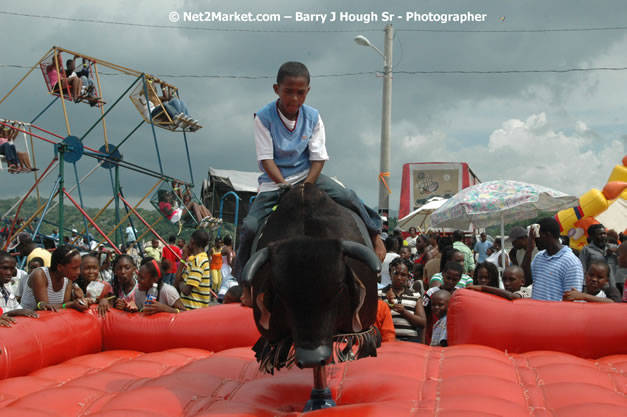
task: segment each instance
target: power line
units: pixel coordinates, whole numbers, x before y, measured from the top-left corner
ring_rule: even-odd
[[[303,33],[331,33],[362,32],[382,32],[382,29],[361,29],[363,28],[348,30],[291,30],[269,29],[264,30],[258,29],[245,29],[204,27],[191,26],[146,24],[100,20],[92,19],[70,18],[66,17],[39,15],[4,11],[0,10],[0,14],[25,17],[46,19],[66,21],[86,23],[92,23],[116,25],[121,26],[166,29],[195,30],[221,32],[247,32],[288,33],[296,32]]]
[[[465,75],[478,74],[514,74],[537,73],[558,73],[581,72],[608,71],[626,71],[627,67],[592,67],[588,68],[543,69],[496,70],[426,70],[404,71],[394,71],[392,75],[431,75],[461,74]],[[154,74],[154,76],[161,78],[185,78],[208,79],[242,79],[246,80],[269,79],[274,79],[277,75],[231,75],[209,74]],[[311,78],[333,78],[359,76],[376,74],[379,71],[364,71],[362,72],[357,72],[330,74],[312,74]],[[31,66],[8,64],[0,64],[0,68],[7,68],[30,69]],[[120,73],[102,72],[98,74],[112,76],[125,75]]]
[[[495,30],[487,29],[458,29],[460,30],[452,29],[402,29],[404,28],[395,29],[396,31],[415,32],[432,32],[455,33],[537,33],[560,32],[575,32],[598,31],[606,31],[627,30],[627,26],[617,26],[615,27],[602,27],[580,28],[566,28],[544,29],[493,29]]]
[[[122,26],[167,29],[193,30],[223,32],[253,32],[257,33],[261,32],[274,33],[335,33],[358,32],[382,32],[382,29],[368,29],[361,27],[353,29],[335,30],[331,29],[327,30],[309,30],[247,29],[223,28],[191,26],[146,24],[103,20],[65,17],[12,12],[0,10],[0,14],[15,16],[45,19],[76,22],[105,24]],[[627,26],[615,26],[611,27],[569,28],[539,29],[433,29],[399,28],[395,31],[417,32],[452,33],[535,33],[568,32],[607,31],[627,30]]]

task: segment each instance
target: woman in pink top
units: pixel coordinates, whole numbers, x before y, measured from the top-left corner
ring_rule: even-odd
[[[46,70],[50,85],[52,93],[59,93],[59,86],[58,82],[60,81],[60,85],[63,90],[63,95],[67,95],[68,83],[71,88],[71,97],[74,101],[76,103],[80,102],[80,93],[82,86],[82,80],[78,77],[66,78],[66,76],[63,67],[60,66],[61,77],[60,80],[54,61],[52,64],[48,65]]]

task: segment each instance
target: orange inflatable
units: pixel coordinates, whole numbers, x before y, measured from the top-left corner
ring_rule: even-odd
[[[311,371],[294,368],[278,372],[273,376],[260,373],[249,346],[258,336],[249,309],[228,305],[175,315],[161,314],[150,317],[113,312],[104,319],[74,311],[43,313],[39,320],[20,318],[13,328],[0,330],[1,374],[18,375],[14,361],[21,362],[20,370],[30,375],[0,380],[0,416],[40,417],[44,416],[149,417],[184,416],[299,416],[311,392]],[[627,351],[624,334],[625,326],[605,325],[609,316],[625,317],[625,305],[614,305],[601,311],[591,304],[509,301],[462,289],[454,295],[450,308],[449,340],[459,342],[480,333],[480,342],[487,345],[500,344],[501,350],[492,347],[466,344],[440,348],[405,342],[387,342],[378,350],[378,357],[329,366],[329,383],[338,407],[311,412],[312,416],[506,416],[559,417],[624,416],[627,409]],[[617,338],[623,345],[620,354],[586,359],[569,354],[549,351],[513,353],[522,340],[537,337],[540,326],[556,331],[561,339],[558,348],[571,349],[579,343],[591,354],[603,351],[596,346],[611,343],[610,351],[620,344],[610,341]],[[578,321],[586,307],[593,307],[589,312],[598,329],[590,329],[588,321]],[[116,349],[84,354],[97,348],[98,343]],[[27,368],[26,356],[36,363]],[[544,321],[526,325],[543,315]],[[139,352],[138,345],[151,353]],[[70,352],[80,356],[68,359]],[[65,362],[50,367],[56,360]],[[47,334],[34,334],[45,329]]]
[[[580,197],[578,206],[559,211],[554,217],[560,225],[561,234],[570,237],[570,248],[581,250],[587,243],[588,234],[587,230],[590,225],[600,223],[594,218],[607,210],[617,199],[627,200],[627,154],[622,158],[622,165],[616,165],[611,172],[607,182],[601,191],[594,189],[589,190]]]

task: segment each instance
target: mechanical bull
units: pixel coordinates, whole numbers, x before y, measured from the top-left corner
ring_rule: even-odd
[[[306,184],[294,187],[282,197],[277,209],[268,219],[257,244],[258,250],[247,263],[242,274],[242,280],[250,283],[255,322],[262,336],[253,348],[261,369],[271,373],[283,367],[290,367],[294,362],[299,368],[314,368],[314,389],[305,411],[335,405],[326,384],[325,365],[331,362],[351,360],[376,355],[377,339],[374,327],[377,307],[377,277],[381,264],[371,247],[370,239],[358,216],[336,203],[314,185]]]

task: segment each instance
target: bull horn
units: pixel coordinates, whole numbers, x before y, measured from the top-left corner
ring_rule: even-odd
[[[362,244],[352,241],[342,240],[341,242],[343,250],[345,255],[360,261],[367,265],[370,269],[377,273],[381,272],[381,261],[376,255],[374,251]]]
[[[252,279],[261,268],[268,260],[269,256],[269,251],[267,247],[265,247],[254,254],[248,261],[245,266],[243,270],[241,279],[242,281],[252,283]]]

